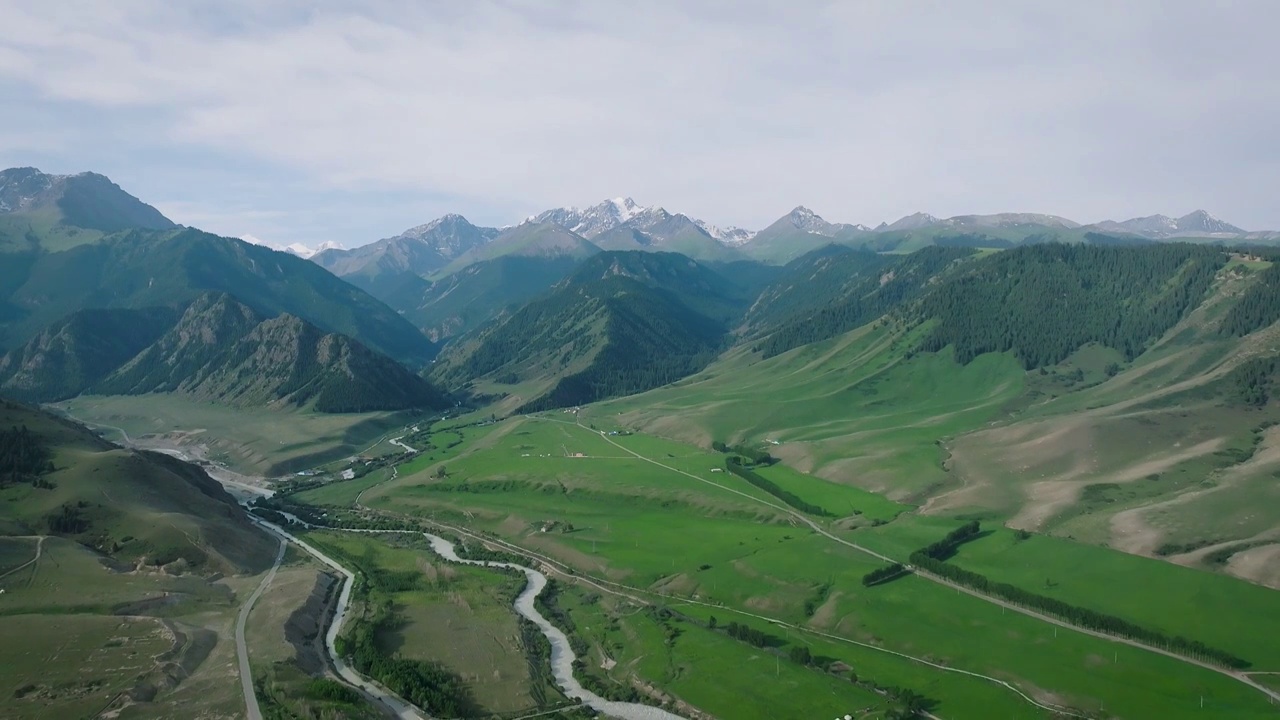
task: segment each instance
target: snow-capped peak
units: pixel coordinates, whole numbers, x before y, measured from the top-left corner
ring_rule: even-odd
[[[694,219],[694,224],[716,240],[726,245],[733,246],[739,246],[749,241],[755,236],[756,232],[733,226],[728,226],[721,228],[710,224],[702,220]]]
[[[635,217],[645,212],[648,208],[641,207],[630,197],[623,198],[619,197],[609,201],[613,207],[613,212],[620,222],[626,222]]]
[[[277,251],[286,252],[302,258],[309,258],[318,253],[328,249],[342,249],[342,244],[332,241],[323,242],[315,246],[311,246],[301,243],[282,244],[261,239],[251,234],[242,234],[239,239],[252,244],[269,248]]]

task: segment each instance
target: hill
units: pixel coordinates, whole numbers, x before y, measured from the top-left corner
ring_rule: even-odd
[[[321,412],[358,412],[444,406],[446,401],[438,391],[394,361],[340,334],[325,334],[311,324],[285,313],[269,320],[225,294],[209,293],[194,300],[176,320],[167,308],[142,311],[81,311],[0,361],[0,386],[31,400],[57,401],[85,392],[107,395],[135,395],[169,391],[236,406],[309,406]],[[112,323],[95,325],[92,321],[102,316]],[[2,369],[14,368],[7,379]]]
[[[733,287],[723,278],[683,256],[669,253],[618,252],[593,256],[548,294],[533,300],[504,320],[457,344],[441,357],[431,377],[453,384],[478,383],[490,391],[511,395],[525,409],[577,405],[597,399],[636,392],[675,380],[705,365],[719,351],[727,328],[726,317],[734,314]]]
[[[160,454],[118,448],[77,424],[12,401],[0,400],[0,427],[11,445],[22,432],[29,435],[24,442],[47,463],[14,483],[11,478],[24,475],[16,466],[0,469],[6,480],[0,490],[6,501],[0,520],[0,533],[7,535],[52,535],[78,541],[117,560],[158,566],[174,563],[203,572],[258,572],[270,564],[274,543],[248,522],[240,508],[221,486],[199,468]]]
[[[190,229],[166,231],[133,230],[108,236],[98,242],[55,253],[31,252],[8,256],[0,277],[0,347],[14,347],[27,342],[46,327],[76,311],[94,308],[137,308],[184,305],[207,291],[227,292],[265,317],[286,313],[305,319],[323,330],[347,335],[382,353],[415,366],[427,362],[436,352],[433,343],[386,305],[305,259],[259,246]]]
[[[104,176],[93,173],[70,175],[51,175],[29,167],[0,170],[0,252],[20,252],[36,250],[56,251],[96,241],[104,235],[132,228],[171,229],[177,226],[151,206],[130,195]]]

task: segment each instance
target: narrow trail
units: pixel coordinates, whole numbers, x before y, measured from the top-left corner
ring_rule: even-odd
[[[248,616],[256,602],[273,580],[282,561],[288,543],[281,539],[276,557],[271,568],[262,581],[240,609],[236,625],[235,634],[239,673],[246,706],[246,719],[251,720],[262,720],[262,715],[254,687],[245,635]]]
[[[1280,691],[1273,690],[1249,677],[1247,673],[1228,669],[1133,640],[1077,626],[1063,620],[992,597],[919,569],[908,566],[919,577],[1017,613],[1079,633],[1144,650],[1212,671],[1233,679],[1255,689],[1275,701],[1280,701]],[[596,433],[607,442],[636,458],[667,470],[713,486],[783,512],[805,524],[815,532],[833,541],[889,563],[897,561],[873,550],[836,536],[807,517],[790,508],[759,499],[748,494],[667,465],[639,454],[612,440],[605,432],[588,429],[577,423],[541,418],[537,418],[559,423],[575,425],[589,432]]]
[[[46,536],[37,536],[37,543],[34,556],[31,560],[0,575],[0,579],[4,578],[37,563],[41,557],[42,553],[42,549]]]

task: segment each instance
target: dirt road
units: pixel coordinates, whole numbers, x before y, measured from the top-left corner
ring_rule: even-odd
[[[262,581],[241,608],[237,621],[235,633],[239,670],[243,692],[246,704],[246,717],[250,720],[263,720],[254,688],[245,635],[247,619],[254,605],[274,578],[283,558],[287,543],[281,538],[278,551],[272,566]]]

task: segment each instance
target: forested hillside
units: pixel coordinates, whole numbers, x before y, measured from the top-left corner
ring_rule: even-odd
[[[748,335],[769,334],[756,344],[765,358],[770,357],[802,345],[830,338],[870,322],[905,303],[923,295],[937,276],[974,253],[972,249],[929,247],[908,255],[881,255],[864,251],[821,250],[790,263],[787,273],[763,292],[748,315]]]
[[[1029,369],[1057,363],[1088,342],[1096,342],[1121,352],[1127,360],[1135,357],[1201,301],[1226,257],[1221,249],[1181,244],[1140,247],[1111,247],[1054,243],[1022,247],[992,255],[962,268],[924,296],[915,311],[919,320],[936,323],[920,348],[929,353],[951,345],[958,361],[965,364],[982,353],[1011,351]]]

